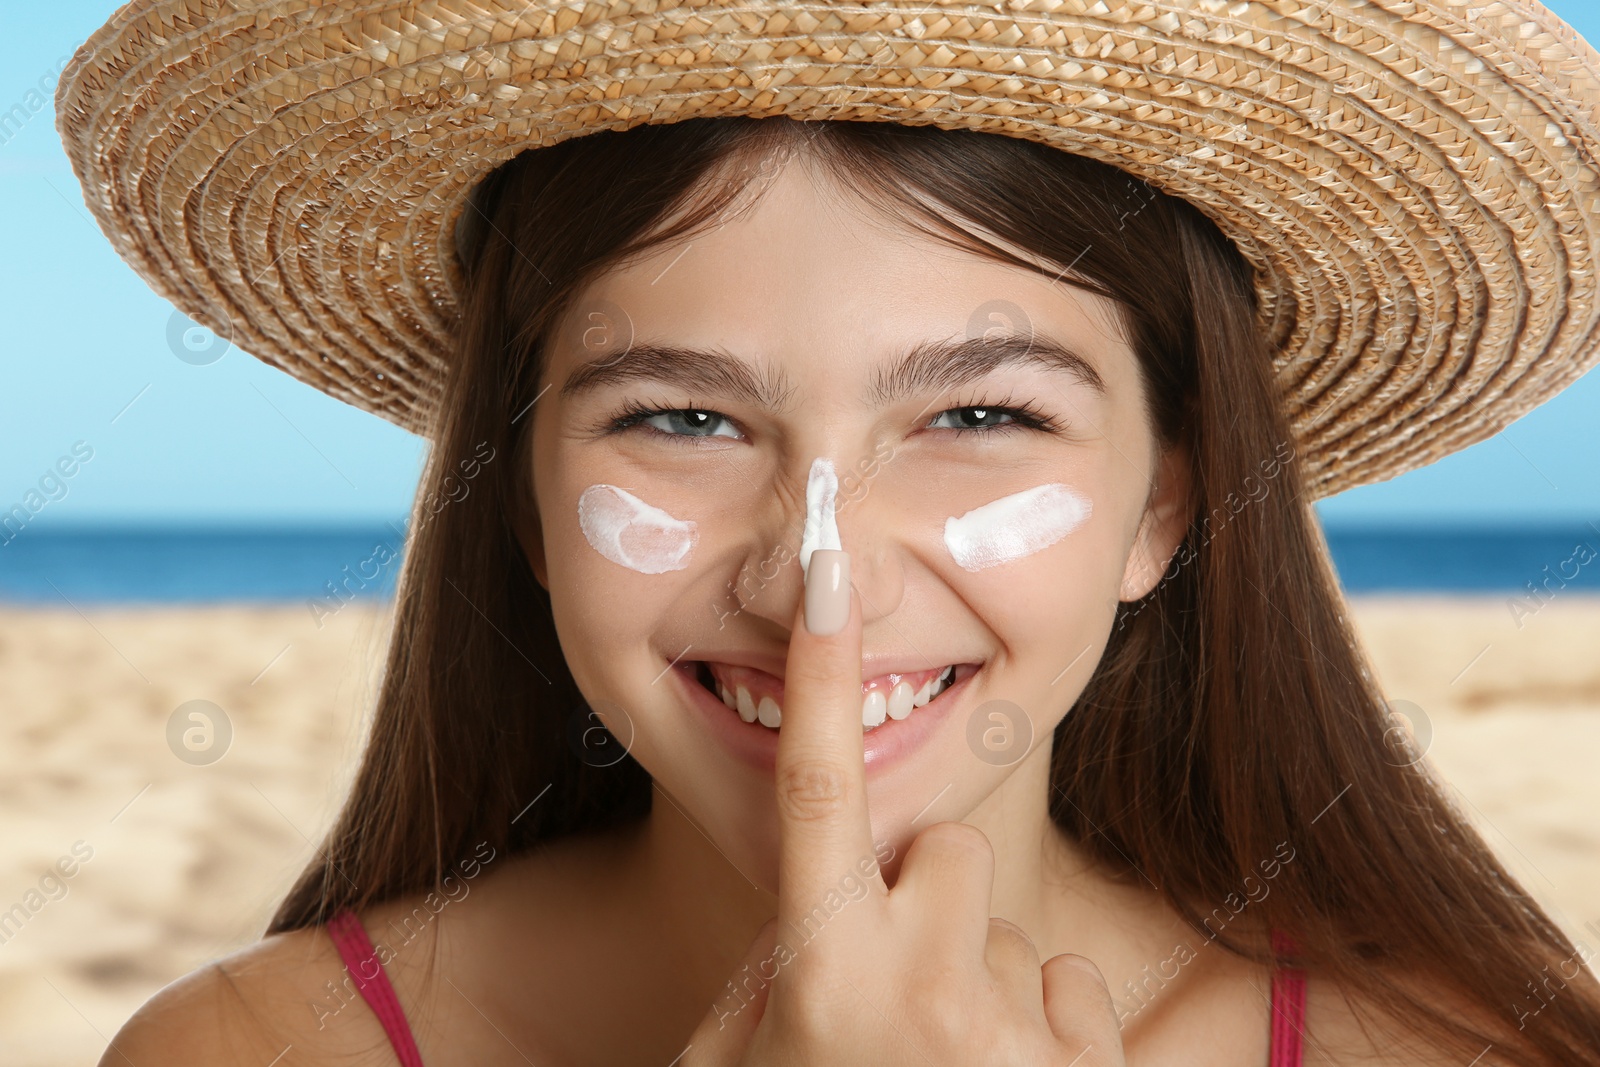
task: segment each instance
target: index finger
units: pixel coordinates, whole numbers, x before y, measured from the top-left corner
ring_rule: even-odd
[[[806,575],[806,592],[792,626],[785,671],[783,708],[776,759],[775,786],[779,828],[779,918],[799,926],[839,887],[847,872],[863,878],[869,869],[881,888],[884,883],[876,867],[867,802],[861,710],[861,619],[858,601],[851,588],[848,554],[842,550],[818,549],[812,553]],[[831,613],[846,616],[842,627],[832,634],[811,632],[807,624]]]

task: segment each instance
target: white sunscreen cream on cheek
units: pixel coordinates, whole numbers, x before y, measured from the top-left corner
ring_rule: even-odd
[[[835,506],[838,483],[835,470],[830,460],[820,457],[814,460],[809,472],[806,491],[807,514],[800,555],[803,574],[808,574],[809,562],[812,552],[816,549],[838,550],[842,547],[836,522]]]
[[[584,490],[578,501],[579,525],[588,543],[605,558],[640,573],[656,574],[685,568],[697,536],[696,525],[693,521],[679,520],[616,486],[598,483]]]
[[[1092,511],[1089,499],[1063,484],[1050,483],[1001,498],[961,515],[946,519],[944,538],[952,557],[965,570],[976,571],[1030,555],[1054,544],[1081,525]]]

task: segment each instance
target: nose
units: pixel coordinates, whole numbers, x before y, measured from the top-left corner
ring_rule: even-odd
[[[744,560],[739,576],[731,584],[732,607],[742,614],[769,620],[785,630],[792,624],[804,595],[803,558],[816,548],[840,547],[850,554],[852,587],[861,604],[864,640],[870,624],[895,612],[904,596],[904,571],[895,542],[899,533],[888,508],[873,505],[869,488],[881,467],[869,450],[863,460],[837,449],[821,455],[799,455],[782,467],[769,515],[764,516],[763,528],[772,532],[757,543],[760,547]],[[837,527],[838,546],[829,543],[829,534]]]

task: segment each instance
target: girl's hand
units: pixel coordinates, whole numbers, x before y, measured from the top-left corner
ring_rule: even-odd
[[[744,999],[725,991],[692,1036],[682,1067],[874,1064],[931,1067],[1120,1067],[1124,1062],[1115,1012],[1105,982],[1091,961],[1065,953],[1041,965],[1036,948],[1020,927],[990,916],[995,854],[985,834],[968,824],[947,821],[927,827],[909,847],[893,892],[878,870],[869,821],[861,726],[861,619],[849,582],[848,554],[838,550],[818,550],[810,558],[806,598],[814,610],[830,585],[848,606],[844,628],[829,636],[807,630],[805,606],[796,614],[789,646],[775,779],[780,834],[779,915],[761,929],[734,981]],[[865,896],[848,899],[862,880],[869,886]]]

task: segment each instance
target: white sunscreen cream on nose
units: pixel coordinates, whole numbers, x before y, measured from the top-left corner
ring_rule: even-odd
[[[1090,500],[1063,484],[1050,483],[1001,498],[961,515],[946,519],[944,538],[951,555],[960,566],[969,571],[976,571],[1032,554],[1056,543],[1086,520],[1092,510]]]
[[[835,506],[838,483],[835,470],[830,460],[820,457],[814,460],[809,472],[806,491],[807,514],[800,555],[803,574],[808,574],[809,561],[814,549],[842,549],[836,521]]]
[[[679,520],[616,486],[597,483],[584,490],[578,501],[578,521],[585,538],[594,549],[609,560],[640,573],[655,574],[684,568],[697,537],[696,525],[693,521]]]

